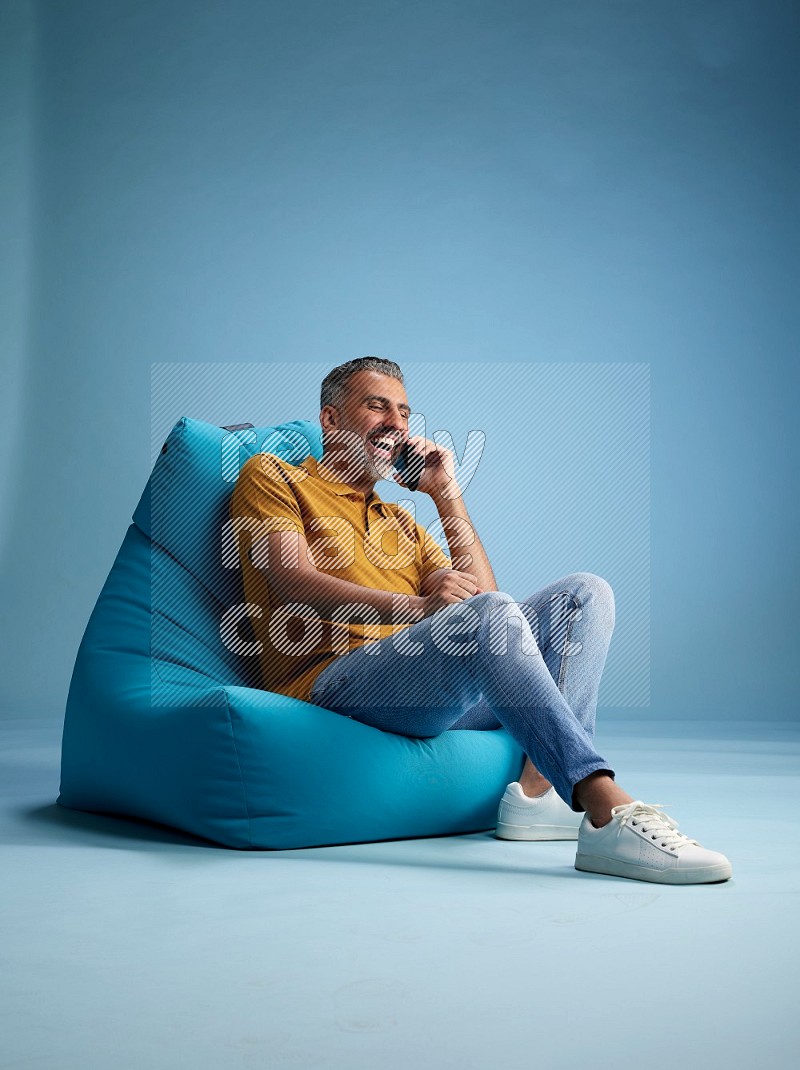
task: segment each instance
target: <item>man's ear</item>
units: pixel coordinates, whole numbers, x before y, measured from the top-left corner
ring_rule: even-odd
[[[334,406],[330,405],[325,405],[320,412],[320,422],[323,430],[332,429],[337,428],[338,412]]]

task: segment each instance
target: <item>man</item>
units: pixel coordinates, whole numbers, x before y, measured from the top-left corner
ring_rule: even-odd
[[[590,573],[574,573],[540,590],[519,605],[498,586],[457,484],[453,454],[426,438],[408,436],[409,406],[400,367],[390,361],[368,356],[334,368],[323,381],[321,394],[322,458],[294,466],[265,453],[244,464],[232,498],[231,515],[238,531],[247,601],[263,608],[253,625],[262,644],[263,685],[392,733],[425,738],[450,729],[505,727],[527,754],[519,781],[508,786],[499,806],[497,836],[517,840],[577,839],[576,869],[661,883],[688,884],[728,880],[732,872],[728,859],[684,836],[660,807],[632,799],[616,782],[614,772],[593,747],[597,694],[614,623],[614,596],[607,582]],[[425,459],[418,490],[434,499],[452,556],[452,563],[405,509],[382,500],[373,490],[378,479],[391,478],[404,485],[397,459],[406,443]]]

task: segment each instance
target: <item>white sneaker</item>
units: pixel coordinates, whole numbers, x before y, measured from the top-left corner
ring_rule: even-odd
[[[512,782],[507,787],[499,805],[496,834],[497,838],[509,840],[541,841],[546,840],[576,840],[583,813],[576,813],[558,796],[552,787],[541,796],[532,798],[525,795],[518,782]]]
[[[612,808],[612,820],[601,828],[595,828],[586,813],[579,830],[575,868],[579,870],[666,884],[690,884],[723,881],[732,877],[732,865],[723,854],[705,849],[696,841],[678,832],[676,823],[663,810],[659,804],[650,805],[637,800]]]

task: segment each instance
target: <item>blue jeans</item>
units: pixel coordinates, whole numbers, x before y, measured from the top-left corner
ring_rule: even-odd
[[[614,593],[607,582],[593,573],[578,572],[553,582],[518,604],[505,592],[485,592],[444,608],[382,640],[366,644],[336,658],[315,679],[310,702],[387,732],[425,739],[453,729],[489,730],[504,726],[560,796],[575,812],[582,810],[573,797],[574,784],[597,770],[615,774],[593,746],[598,689],[615,621]]]

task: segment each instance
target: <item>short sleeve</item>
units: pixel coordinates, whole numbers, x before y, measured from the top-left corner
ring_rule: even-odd
[[[269,454],[257,454],[249,459],[241,469],[230,503],[230,517],[235,524],[253,529],[255,521],[263,531],[286,530],[303,531],[302,513],[292,487],[292,483],[279,459]]]

